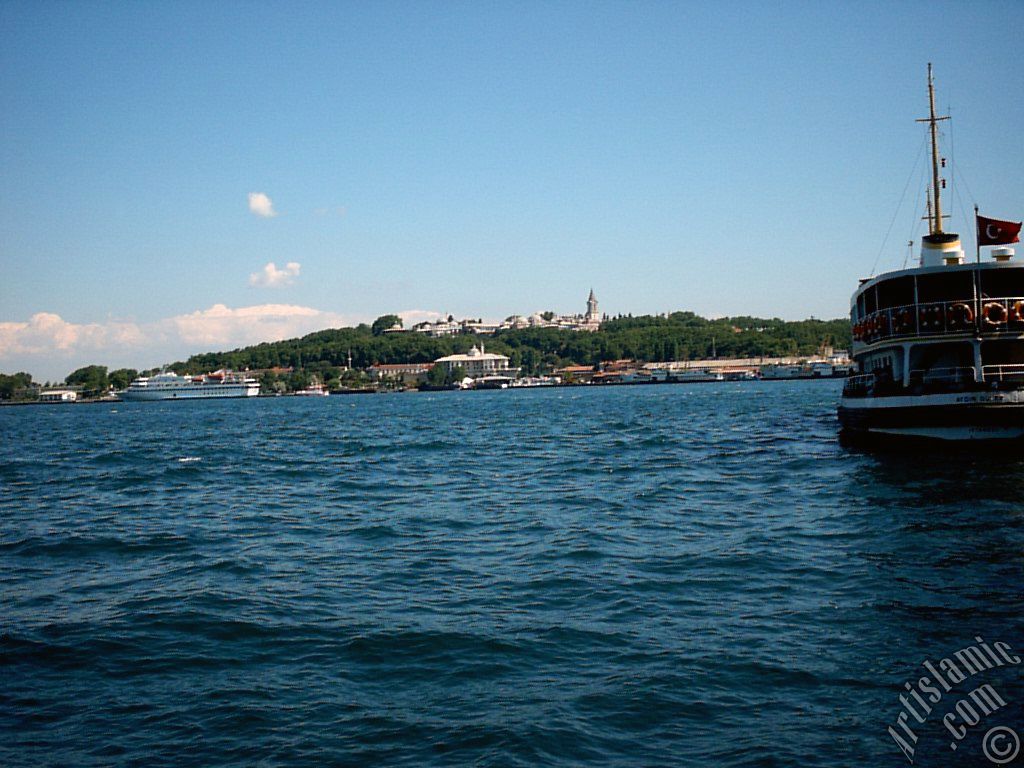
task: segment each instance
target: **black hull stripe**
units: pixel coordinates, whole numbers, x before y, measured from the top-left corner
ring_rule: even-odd
[[[962,427],[1007,428],[1024,427],[1024,404],[985,404],[981,405],[945,405],[886,408],[862,408],[854,409],[839,407],[838,416],[840,423],[844,429],[855,431],[865,431],[873,429],[900,429]]]

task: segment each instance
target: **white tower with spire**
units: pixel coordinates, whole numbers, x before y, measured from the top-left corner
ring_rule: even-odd
[[[584,318],[589,322],[595,322],[600,319],[598,311],[598,302],[593,290],[591,288],[587,302],[587,310]]]
[[[598,306],[598,302],[593,290],[591,288],[587,302],[587,309],[580,327],[583,330],[595,331],[599,329],[601,322]]]

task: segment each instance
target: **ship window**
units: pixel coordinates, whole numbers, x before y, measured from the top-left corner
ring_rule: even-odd
[[[918,302],[923,303],[962,300],[973,301],[974,289],[971,270],[961,270],[922,275],[917,277],[918,295]]]
[[[1024,269],[1002,268],[980,270],[980,288],[983,298],[995,298],[1024,297]]]
[[[914,347],[912,351],[910,365],[912,372],[924,372],[949,371],[973,368],[973,346],[966,342],[953,342],[942,344],[927,344]]]
[[[875,312],[876,306],[876,288],[874,287],[864,292],[863,296],[864,300],[864,310],[866,315]]]
[[[914,284],[912,275],[884,281],[878,284],[878,299],[879,309],[886,309],[914,304]]]
[[[982,360],[984,365],[1017,365],[1024,364],[1024,346],[1018,341],[987,341],[982,343]]]

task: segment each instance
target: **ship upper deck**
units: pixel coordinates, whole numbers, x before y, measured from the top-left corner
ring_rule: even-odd
[[[900,338],[940,338],[952,335],[1024,335],[1024,262],[1009,260],[915,268],[890,272],[863,281],[851,299],[851,319],[855,349],[881,341]]]
[[[972,262],[954,265],[942,265],[927,267],[920,266],[888,272],[861,280],[851,299],[851,310],[856,309],[860,298],[884,285],[883,301],[892,293],[898,293],[901,287],[905,295],[907,287],[914,283],[922,283],[934,293],[936,288],[940,291],[949,288],[955,289],[963,286],[965,280],[970,281],[974,274],[986,274],[989,278],[988,282],[993,285],[1003,285],[1012,280],[1017,279],[1024,285],[1024,261],[1010,260],[1001,262],[992,260],[979,263]],[[961,277],[946,277],[958,274]]]

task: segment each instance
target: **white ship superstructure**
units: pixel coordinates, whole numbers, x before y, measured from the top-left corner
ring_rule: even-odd
[[[151,377],[140,377],[131,382],[128,388],[119,394],[122,399],[132,401],[149,401],[179,399],[222,398],[252,397],[259,394],[260,385],[257,380],[244,374],[223,370],[212,373],[195,376],[184,376],[171,372],[164,372]]]

